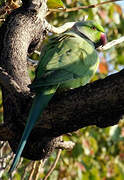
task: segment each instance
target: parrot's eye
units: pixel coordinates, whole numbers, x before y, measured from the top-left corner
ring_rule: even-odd
[[[94,26],[91,28],[94,30],[96,30],[96,27]]]

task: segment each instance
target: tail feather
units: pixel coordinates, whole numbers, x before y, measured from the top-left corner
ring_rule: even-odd
[[[40,117],[40,116],[44,109],[47,105],[50,100],[54,94],[56,90],[56,87],[53,91],[53,88],[51,93],[46,93],[45,95],[45,91],[42,93],[35,96],[31,109],[29,115],[22,137],[19,145],[14,159],[10,169],[9,172],[10,173],[14,170],[19,160],[26,143],[31,131],[33,128],[35,124]]]

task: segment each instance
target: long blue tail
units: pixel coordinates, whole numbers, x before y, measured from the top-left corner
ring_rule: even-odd
[[[39,119],[41,114],[54,94],[56,90],[56,88],[55,88],[52,93],[49,93],[45,94],[45,91],[42,93],[35,96],[32,106],[30,111],[29,116],[27,120],[26,126],[23,133],[21,140],[19,145],[14,159],[10,169],[9,172],[10,173],[14,170],[19,160],[26,143],[31,131],[35,124]]]

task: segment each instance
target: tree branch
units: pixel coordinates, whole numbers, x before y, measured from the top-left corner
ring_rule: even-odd
[[[59,160],[62,150],[60,148],[57,153],[56,158],[53,164],[52,165],[43,179],[43,180],[47,180],[50,175],[51,175],[55,168]]]
[[[37,66],[39,61],[38,60],[34,60],[28,57],[27,56],[28,65],[30,65],[34,67],[36,67]]]
[[[18,93],[16,92],[20,93],[21,91],[20,87],[12,78],[8,73],[3,70],[4,69],[0,67],[0,84],[4,87],[8,89],[10,93],[13,92]]]
[[[0,141],[6,141],[13,138],[14,137],[14,133],[10,130],[6,124],[0,124]]]
[[[107,43],[107,44],[102,47],[99,48],[99,50],[104,51],[109,49],[116,45],[120,44],[120,43],[124,42],[124,36],[120,37],[119,39],[115,40],[112,41]]]
[[[45,21],[45,25],[48,31],[51,32],[59,34],[64,32],[69,29],[73,27],[72,26],[77,22],[70,22],[66,23],[63,25],[59,27],[55,27],[47,22],[48,21]]]
[[[35,144],[33,144],[36,148],[38,145],[38,149],[35,149],[34,157],[37,158],[41,156],[41,151],[43,144],[43,140],[46,136],[49,137],[53,136],[53,138],[61,135],[65,133],[71,132],[90,125],[96,125],[99,127],[105,127],[117,124],[120,119],[124,113],[124,75],[124,69],[118,73],[109,76],[104,79],[98,80],[92,83],[86,85],[82,87],[55,95],[44,112],[42,117],[38,124],[33,130],[30,137],[29,141],[25,150],[25,154],[27,150],[29,154],[31,150],[30,142]],[[16,140],[17,132],[15,132],[14,140]],[[56,143],[54,147],[57,147]],[[35,141],[32,140],[35,139]]]
[[[75,145],[75,143],[71,141],[62,141],[58,142],[58,143],[56,147],[56,149],[64,149],[69,150],[69,151],[73,149]]]
[[[104,2],[99,3],[86,6],[82,6],[70,8],[60,9],[49,9],[48,15],[53,12],[70,12],[77,11],[83,9],[95,8],[106,4],[115,2],[120,1],[122,0],[109,0]]]

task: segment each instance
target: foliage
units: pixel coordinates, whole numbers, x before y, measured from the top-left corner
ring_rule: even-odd
[[[64,8],[63,2],[60,0],[48,0],[47,3],[47,5],[49,9],[56,8]]]
[[[102,129],[98,128],[94,126],[81,129],[77,132],[72,133],[72,135],[63,137],[64,140],[70,140],[75,141],[76,145],[72,151],[63,151],[59,162],[56,168],[53,173],[49,178],[49,180],[88,180],[124,180],[124,121],[122,120],[119,124],[115,126]],[[65,22],[81,20],[85,15],[88,15],[88,19],[94,19],[101,24],[105,28],[109,42],[124,35],[124,17],[123,12],[121,8],[118,4],[111,3],[97,8],[88,9],[84,9],[72,12],[68,12],[52,13],[47,16],[48,21],[55,26],[59,26],[65,23]],[[119,70],[123,68],[124,62],[124,58],[123,43],[103,53],[99,53],[101,61],[97,72],[93,79],[94,80],[104,77]],[[29,179],[30,173],[34,164],[28,160],[24,159],[23,162],[14,175],[14,179],[22,180],[25,174],[25,179]],[[93,1],[89,0],[63,0],[64,5],[68,8],[79,7],[77,6],[89,5],[93,3],[98,3],[102,0],[97,0]],[[53,162],[55,158],[56,154],[54,152],[46,163],[44,169],[36,164],[36,169],[40,168],[38,175],[39,179],[43,178],[50,166]],[[1,148],[1,152],[8,157],[9,150],[7,145]],[[0,172],[0,174],[3,180],[8,179],[8,175]],[[2,102],[0,99],[0,119],[2,122]],[[34,76],[34,68],[29,70],[32,77]],[[6,164],[2,164],[3,158],[2,161],[0,159],[0,165],[4,167]],[[5,159],[4,160],[8,165],[9,160]],[[36,54],[32,58],[36,59]],[[33,179],[37,179],[35,175]],[[0,96],[1,99],[1,93]]]
[[[4,0],[0,0],[0,6],[6,1]]]

